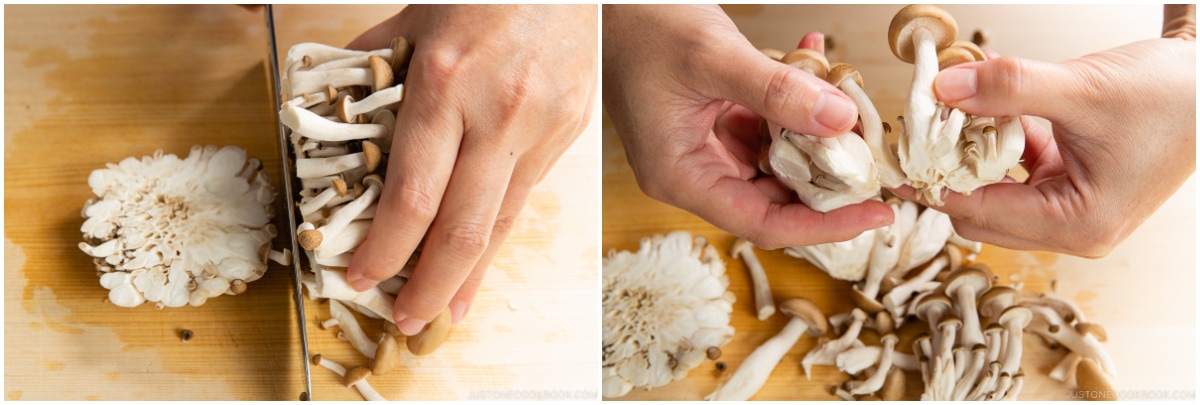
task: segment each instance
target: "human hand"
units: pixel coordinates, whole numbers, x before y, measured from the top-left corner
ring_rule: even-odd
[[[938,98],[950,106],[960,108],[969,113],[986,116],[1036,115],[1047,119],[1053,124],[1053,135],[1026,117],[1022,119],[1027,141],[1021,163],[1031,175],[1023,184],[1008,181],[976,189],[969,197],[950,192],[943,207],[935,207],[951,216],[957,232],[966,238],[1014,249],[1048,250],[1088,257],[1100,257],[1108,254],[1164,202],[1195,170],[1195,42],[1178,39],[1153,39],[1055,64],[1010,57],[959,65],[940,72],[933,86]],[[914,198],[911,187],[896,190],[903,198]]]
[[[892,223],[892,210],[883,202],[869,201],[822,214],[802,205],[794,192],[772,177],[758,177],[759,116],[794,131],[828,138],[848,132],[857,120],[857,109],[851,100],[834,87],[816,77],[767,58],[751,45],[718,6],[678,6],[604,5],[604,105],[620,136],[640,187],[648,196],[684,209],[764,249],[847,240],[866,230]],[[800,45],[822,51],[822,36],[809,34]]]
[[[396,327],[405,335],[414,335],[448,306],[455,324],[464,317],[494,256],[510,230],[531,189],[587,126],[596,89],[596,9],[595,5],[503,6],[443,6],[413,5],[361,35],[346,47],[353,49],[376,49],[388,47],[392,38],[403,35],[414,46],[388,164],[386,180],[368,236],[358,248],[349,264],[347,276],[354,289],[363,291],[398,273],[424,238],[425,242],[411,277],[396,297],[394,310]]]

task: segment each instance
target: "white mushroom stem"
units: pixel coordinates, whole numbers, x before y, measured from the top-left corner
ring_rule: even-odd
[[[324,321],[320,323],[320,328],[323,329],[328,329],[334,327],[338,325],[338,320],[335,318],[331,318],[329,319]]]
[[[367,400],[370,401],[387,401],[387,399],[383,397],[364,379],[351,385]]]
[[[268,253],[268,259],[277,263],[285,266],[290,265],[292,261],[292,257],[290,249],[283,249],[282,251],[270,250]]]
[[[1000,330],[993,329],[991,330],[984,330],[986,343],[988,349],[985,356],[985,362],[989,364],[995,361],[999,361],[999,357],[1002,355],[1004,347],[1004,334],[1002,329]]]
[[[852,375],[857,374],[862,371],[879,363],[883,352],[883,348],[879,346],[865,346],[847,350],[837,355],[835,363],[839,370]],[[916,355],[899,352],[893,352],[892,355],[893,366],[905,370],[914,371],[919,370],[919,362]]]
[[[808,380],[812,377],[811,369],[813,365],[835,365],[838,354],[855,347],[861,347],[862,343],[857,339],[868,316],[862,310],[855,308],[852,313],[853,318],[846,332],[837,339],[821,341],[818,346],[808,352],[801,362],[802,367]]]
[[[372,359],[377,349],[377,344],[366,336],[351,311],[338,301],[334,299],[329,299],[329,304],[331,316],[338,320],[339,327],[354,347],[365,356]]]
[[[1073,328],[1069,326],[1058,316],[1057,312],[1050,310],[1038,310],[1036,305],[1026,305],[1034,314],[1033,320],[1028,327],[1028,329],[1045,338],[1059,343],[1073,352],[1077,353],[1081,356],[1096,359],[1107,373],[1113,376],[1118,376],[1115,364],[1109,355],[1095,338],[1090,335],[1081,335]],[[1059,325],[1052,329],[1051,325]]]
[[[349,124],[330,120],[308,110],[291,105],[285,104],[279,112],[281,122],[297,135],[316,140],[333,142],[363,139],[374,139],[383,138],[391,135],[391,131],[386,126],[377,124]]]
[[[953,232],[953,226],[949,216],[939,211],[927,208],[918,215],[911,231],[905,239],[897,263],[897,270],[907,271],[931,259],[943,250],[945,243]]]
[[[891,369],[893,361],[895,346],[899,339],[893,334],[887,334],[882,339],[884,346],[878,369],[867,380],[850,391],[853,395],[864,395],[876,392],[882,387],[887,375]]]
[[[898,319],[904,315],[900,313],[903,306],[923,284],[933,281],[937,274],[948,265],[948,258],[945,256],[939,256],[918,274],[914,277],[895,287],[885,295],[881,301],[884,305],[892,314],[894,319]]]
[[[331,60],[313,66],[308,70],[332,70],[346,68],[365,68],[369,67],[369,56],[376,55],[381,57],[385,60],[391,59],[393,54],[391,49],[380,49],[357,55]]]
[[[730,378],[704,399],[707,400],[721,400],[742,401],[750,399],[764,384],[778,363],[810,327],[807,321],[794,315],[781,331],[754,350],[742,363]]]
[[[745,263],[747,269],[750,273],[754,289],[755,301],[757,309],[757,316],[760,321],[764,321],[772,316],[776,311],[773,298],[767,276],[760,262],[754,253],[752,244],[747,240],[739,238],[734,243],[731,250],[731,256],[734,258],[741,258]]]
[[[346,146],[320,146],[305,153],[305,157],[312,158],[322,158],[350,154],[350,149]]]
[[[317,354],[313,356],[314,358],[314,362],[319,366],[327,369],[341,376],[345,375],[347,371],[345,367],[335,362],[324,357],[319,354]]]
[[[1023,304],[1030,303],[1049,308],[1057,312],[1063,321],[1069,325],[1079,322],[1088,322],[1084,313],[1074,302],[1052,294],[1046,293],[1041,293],[1035,298],[1023,298],[1018,300],[1018,304]]]
[[[863,295],[872,299],[877,298],[880,285],[885,275],[896,266],[903,243],[902,226],[898,226],[894,223],[902,221],[901,214],[901,204],[890,204],[896,219],[893,224],[876,230],[876,239],[870,255],[867,273],[862,290]]]
[[[342,232],[357,216],[374,203],[381,191],[382,185],[381,181],[368,181],[368,188],[359,197],[347,204],[330,216],[325,225],[315,230],[321,237],[319,244],[313,249],[309,244],[303,247],[319,251],[332,245]],[[303,234],[299,234],[301,240],[306,239]]]
[[[353,86],[374,86],[376,78],[375,73],[371,68],[339,68],[323,70],[299,70],[288,75],[291,94],[299,94],[310,93],[324,90],[327,85],[338,89]]]
[[[393,51],[389,48],[370,51],[351,50],[314,42],[304,42],[292,46],[287,53],[285,60],[285,66],[289,65],[294,62],[302,60],[308,57],[310,66],[317,66],[331,61],[359,57],[366,57],[372,54],[378,55],[385,59],[391,59]]]
[[[404,88],[401,84],[391,87],[376,91],[360,101],[355,101],[354,98],[348,95],[342,97],[339,101],[337,107],[338,116],[345,122],[353,122],[353,117],[364,114],[399,103],[402,98]]]
[[[1023,387],[1024,378],[1024,374],[1018,374],[1013,377],[1011,386],[1003,396],[1002,400],[1009,401],[1015,401]]]
[[[983,399],[987,395],[995,391],[1000,375],[1000,362],[993,362],[988,364],[988,371],[981,380],[970,392],[967,397],[967,400],[976,401]]]
[[[354,220],[339,232],[336,237],[328,239],[328,243],[324,243],[315,250],[315,256],[320,259],[336,257],[352,250],[365,240],[370,228],[372,220]]]
[[[296,160],[296,176],[302,178],[312,178],[334,175],[358,167],[367,166],[368,162],[365,151],[352,154],[322,158],[302,158]]]
[[[964,400],[980,378],[982,370],[986,362],[986,347],[979,346],[972,350],[969,360],[960,377],[956,382],[953,394],[954,401],[960,401]]]
[[[339,192],[335,187],[330,187],[315,196],[300,203],[299,207],[298,207],[302,215],[309,215],[327,206],[328,203],[339,196]]]
[[[880,182],[885,188],[896,188],[905,184],[907,178],[900,167],[899,162],[885,136],[881,119],[871,100],[855,80],[842,80],[839,87],[857,105],[861,121],[861,126],[863,138],[871,149]]]

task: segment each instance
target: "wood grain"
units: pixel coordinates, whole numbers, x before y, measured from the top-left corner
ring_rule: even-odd
[[[1195,179],[1191,179],[1116,250],[1103,259],[1091,260],[1044,252],[1021,252],[986,245],[978,260],[991,266],[1005,285],[1021,283],[1028,292],[1052,291],[1077,302],[1090,317],[1108,328],[1110,340],[1105,344],[1121,372],[1115,382],[1116,388],[1148,400],[1155,395],[1195,396]],[[731,323],[737,331],[720,358],[728,367],[724,373],[716,371],[715,362],[706,361],[681,380],[649,391],[636,389],[620,400],[697,400],[711,392],[756,347],[782,329],[785,320],[780,314],[762,323],[755,318],[752,291],[744,265],[727,254],[733,236],[684,211],[650,199],[639,191],[616,132],[606,117],[603,135],[603,244],[605,251],[637,249],[641,237],[682,229],[707,238],[719,247],[728,265],[729,287],[737,296]],[[791,50],[806,32],[819,29],[835,39],[829,60],[853,63],[863,74],[867,90],[886,122],[901,113],[912,67],[896,60],[886,48],[886,27],[899,5],[834,5],[794,6],[768,5],[725,7],[741,31],[756,46]],[[1156,37],[1161,21],[1161,6],[1088,7],[1072,6],[958,6],[946,6],[958,21],[962,38],[979,28],[987,31],[992,48],[1002,53],[1056,62],[1139,39]],[[777,301],[799,295],[813,300],[827,314],[847,312],[854,306],[847,293],[848,282],[835,280],[804,261],[788,257],[780,251],[758,251]],[[827,389],[850,379],[832,367],[816,366],[811,380],[805,378],[799,362],[816,342],[805,337],[789,352],[753,400],[837,400]],[[1066,352],[1049,350],[1036,339],[1027,337],[1022,366],[1028,378],[1021,399],[1066,400],[1072,385],[1052,381],[1045,374]],[[909,373],[909,399],[916,399],[921,376]],[[911,347],[912,329],[902,332],[901,348]],[[873,332],[863,332],[865,343],[877,344]]]
[[[103,302],[107,291],[99,286],[89,257],[78,250],[81,206],[90,197],[87,174],[109,162],[156,151],[185,155],[192,144],[240,145],[262,160],[274,184],[280,184],[280,160],[266,61],[267,35],[262,12],[229,5],[210,6],[5,6],[5,364],[4,399],[63,400],[151,400],[180,399],[292,400],[303,390],[298,319],[293,310],[290,268],[274,266],[242,296],[214,298],[202,307],[156,310],[150,305],[128,310]],[[595,122],[533,192],[505,247],[501,249],[468,317],[439,351],[421,359],[406,357],[401,372],[371,379],[389,399],[419,399],[569,395],[596,399],[598,374],[594,353],[599,331],[597,276],[599,122]],[[364,30],[399,11],[397,6],[280,6],[276,17],[281,42],[307,40],[342,45]],[[313,349],[345,363],[358,362],[346,343],[310,325]],[[318,369],[313,374],[315,399],[359,399],[357,392],[338,385],[331,373]],[[196,333],[191,342],[181,343],[176,332],[184,327]],[[309,305],[310,322],[323,315],[321,309]],[[275,219],[280,230],[288,229],[283,218]]]

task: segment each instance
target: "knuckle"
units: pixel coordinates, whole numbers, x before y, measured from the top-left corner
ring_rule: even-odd
[[[441,201],[436,197],[432,187],[418,182],[405,182],[400,184],[396,192],[390,194],[388,203],[395,208],[407,218],[411,218],[421,223],[429,223],[435,217]]]
[[[463,66],[460,54],[449,49],[444,48],[434,47],[428,51],[417,61],[423,74],[423,85],[428,86],[435,92],[442,93],[449,89],[453,83],[455,78],[459,76]]]
[[[491,233],[493,236],[501,236],[509,234],[515,225],[516,220],[516,216],[510,215],[502,215],[495,220]]]
[[[444,241],[451,250],[466,255],[476,255],[483,252],[486,248],[490,239],[491,233],[490,227],[481,222],[473,221],[464,221],[449,226],[444,237]]]

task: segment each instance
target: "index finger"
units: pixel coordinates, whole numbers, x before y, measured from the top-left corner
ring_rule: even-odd
[[[774,202],[755,185],[745,180],[727,177],[718,180],[708,189],[688,194],[702,198],[689,198],[680,205],[719,227],[749,240],[764,250],[848,240],[867,230],[890,224],[894,219],[892,210],[886,203],[870,200],[824,213],[817,212],[800,203],[781,204]]]

